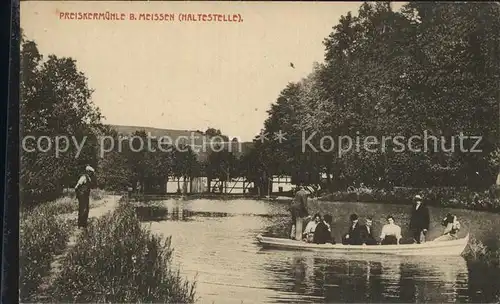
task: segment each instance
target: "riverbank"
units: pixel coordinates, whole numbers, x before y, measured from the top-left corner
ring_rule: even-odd
[[[54,201],[41,204],[20,212],[20,298],[23,302],[32,300],[50,284],[51,279],[57,271],[58,260],[73,243],[77,233],[76,223],[78,204],[74,196],[67,195]],[[103,190],[91,191],[89,218],[90,222],[115,208],[120,197],[107,195]]]
[[[170,199],[184,200],[205,199],[228,200],[240,199],[244,198],[249,199],[261,199],[266,197],[264,197],[252,194],[239,194],[229,193],[225,194],[215,193],[193,193],[182,195],[174,193],[166,193],[164,194],[144,194],[136,195],[138,194],[133,194],[129,196],[130,200],[135,201],[143,202],[148,201],[156,201]],[[276,197],[275,195],[271,197]]]
[[[309,197],[313,200],[336,202],[355,202],[399,204],[411,204],[415,194],[423,195],[425,201],[428,205],[437,207],[467,209],[471,210],[495,212],[500,212],[500,190],[496,189],[487,190],[482,192],[474,191],[464,188],[447,188],[443,187],[425,188],[420,189],[414,188],[406,188],[400,187],[392,190],[374,189],[368,189],[355,192],[340,191],[325,193]],[[134,194],[130,195],[130,200],[141,202],[158,201],[170,199],[183,200],[211,199],[216,200],[252,199],[257,200],[288,201],[294,198],[292,192],[285,192],[283,193],[272,193],[267,196],[260,196],[253,194],[242,194],[198,193],[182,195],[176,194],[144,194],[138,195]]]
[[[23,302],[162,302],[170,303],[181,302],[188,303],[194,301],[194,285],[180,278],[179,274],[169,270],[171,250],[169,241],[152,235],[148,230],[142,227],[133,209],[121,196],[104,194],[99,200],[92,199],[89,215],[89,225],[85,231],[76,228],[77,212],[72,211],[77,203],[69,198],[62,198],[55,201],[43,204],[21,213],[20,228],[20,299]]]
[[[492,189],[480,192],[470,190],[463,188],[425,188],[421,189],[413,188],[405,188],[401,187],[390,191],[379,189],[368,189],[355,192],[343,192],[339,191],[321,195],[317,200],[324,201],[357,202],[376,203],[405,204],[411,204],[415,195],[419,194],[423,196],[425,202],[430,206],[449,208],[457,208],[481,211],[500,212],[500,199],[498,194],[498,190]]]

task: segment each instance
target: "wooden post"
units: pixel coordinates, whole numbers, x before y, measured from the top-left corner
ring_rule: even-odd
[[[268,189],[267,194],[268,192],[267,196],[270,197],[271,189],[271,183],[272,183],[271,179],[268,179],[267,187]]]

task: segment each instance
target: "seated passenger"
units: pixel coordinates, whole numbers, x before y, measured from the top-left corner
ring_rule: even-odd
[[[342,243],[346,245],[360,245],[362,244],[360,232],[360,226],[358,222],[358,216],[355,214],[351,214],[350,219],[351,223],[349,229],[349,231],[344,235],[342,239]]]
[[[320,214],[318,213],[313,216],[313,218],[308,223],[303,233],[303,239],[308,242],[311,243],[313,242],[314,234],[316,227],[321,220]]]
[[[371,217],[367,217],[365,221],[365,225],[360,228],[360,232],[361,240],[363,245],[375,245],[377,244],[377,240],[375,238],[373,234],[372,219]]]
[[[443,219],[442,224],[445,228],[442,235],[434,240],[435,241],[443,241],[455,239],[457,238],[457,234],[460,229],[460,224],[456,216],[455,216],[450,213],[448,213],[446,217]]]
[[[332,216],[328,214],[324,215],[323,219],[316,227],[314,233],[313,242],[317,244],[321,244],[330,243],[334,244],[335,243],[331,234],[331,226]]]
[[[397,244],[399,245],[400,240],[402,236],[401,235],[401,230],[400,226],[396,225],[394,221],[394,217],[390,215],[386,218],[388,223],[382,227],[381,236],[380,235],[382,245]]]

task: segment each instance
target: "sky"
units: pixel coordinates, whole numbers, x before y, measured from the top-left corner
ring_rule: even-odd
[[[260,132],[270,107],[287,83],[298,81],[311,72],[314,62],[323,62],[324,52],[323,40],[329,35],[341,16],[350,11],[355,14],[362,2],[169,2],[45,1],[21,1],[21,27],[27,39],[35,41],[45,58],[51,53],[59,57],[71,57],[76,60],[78,69],[88,77],[88,86],[94,90],[92,101],[101,109],[105,123],[185,130],[206,130],[209,126],[218,129],[227,135],[247,142]],[[123,13],[203,13],[240,14],[244,21],[233,23],[206,23],[170,21],[142,21],[69,20],[59,19],[59,12],[107,12]],[[404,3],[393,3],[393,9],[399,9]]]

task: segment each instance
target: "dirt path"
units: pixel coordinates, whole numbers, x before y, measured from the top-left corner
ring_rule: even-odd
[[[54,257],[49,274],[44,279],[38,290],[37,302],[50,301],[47,292],[62,269],[62,262],[68,253],[76,244],[76,242],[82,230],[81,230],[76,227],[75,226],[70,235],[69,240],[63,253]],[[98,218],[116,209],[121,196],[117,195],[108,195],[100,200],[94,202],[97,206],[89,210],[89,219],[94,218]],[[60,215],[62,219],[77,219],[78,213],[74,211],[73,213]]]

